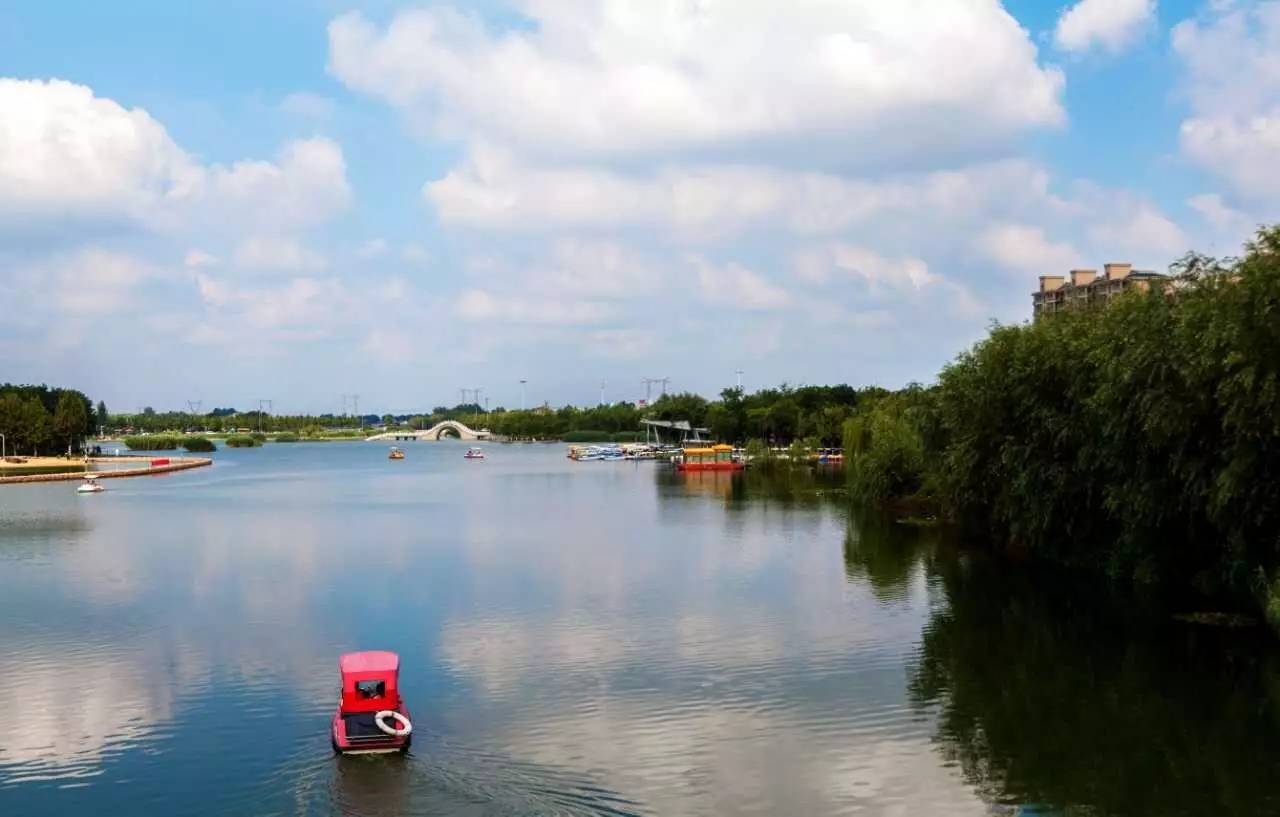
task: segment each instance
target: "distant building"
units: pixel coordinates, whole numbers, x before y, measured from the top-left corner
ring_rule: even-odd
[[[1112,298],[1129,289],[1148,289],[1153,283],[1161,286],[1169,279],[1167,275],[1151,271],[1133,269],[1130,263],[1109,263],[1104,265],[1104,273],[1100,278],[1095,269],[1078,269],[1070,271],[1069,276],[1055,275],[1039,276],[1039,290],[1032,293],[1033,303],[1033,317],[1038,318],[1044,315],[1067,310],[1103,306]]]

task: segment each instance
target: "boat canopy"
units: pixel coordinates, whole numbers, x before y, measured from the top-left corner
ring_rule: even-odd
[[[387,651],[365,651],[345,654],[340,657],[339,664],[341,676],[341,709],[343,713],[358,712],[372,712],[384,709],[396,709],[400,703],[398,688],[399,657],[396,653]]]
[[[711,455],[723,453],[731,453],[733,449],[732,445],[722,444],[718,444],[713,446],[704,448],[687,448],[683,449],[684,454],[689,455]]]

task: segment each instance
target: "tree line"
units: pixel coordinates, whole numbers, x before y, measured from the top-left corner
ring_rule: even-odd
[[[0,385],[0,433],[4,438],[4,452],[9,455],[26,454],[32,455],[77,452],[81,450],[84,439],[92,435],[97,421],[97,413],[89,399],[82,393],[73,389],[52,388],[46,385],[21,385],[5,383]]]
[[[353,431],[361,424],[427,429],[447,419],[515,439],[562,439],[566,437],[612,439],[643,438],[641,419],[684,420],[704,429],[717,440],[739,444],[756,439],[773,446],[785,446],[800,439],[812,446],[840,446],[845,422],[863,402],[889,393],[879,388],[857,389],[848,385],[792,387],[785,385],[748,394],[739,388],[724,389],[715,401],[689,391],[664,395],[647,406],[626,402],[587,407],[566,406],[555,408],[546,405],[526,410],[486,409],[476,402],[434,407],[430,412],[396,415],[277,415],[222,407],[207,414],[160,412],[147,408],[138,413],[112,415],[105,425],[109,433],[235,432],[240,429],[270,433],[287,432],[318,436],[342,429]]]

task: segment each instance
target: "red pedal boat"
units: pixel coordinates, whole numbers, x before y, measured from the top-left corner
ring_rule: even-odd
[[[345,754],[387,753],[407,750],[411,742],[412,724],[398,689],[399,655],[388,651],[365,651],[345,654],[340,657],[341,693],[339,704],[332,722],[332,741],[335,751]]]

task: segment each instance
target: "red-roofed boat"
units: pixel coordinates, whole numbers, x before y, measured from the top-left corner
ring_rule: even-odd
[[[332,722],[332,741],[335,751],[346,754],[386,753],[407,750],[411,742],[412,727],[408,711],[398,691],[399,655],[388,651],[365,651],[345,654],[340,657],[341,692],[339,705]]]

